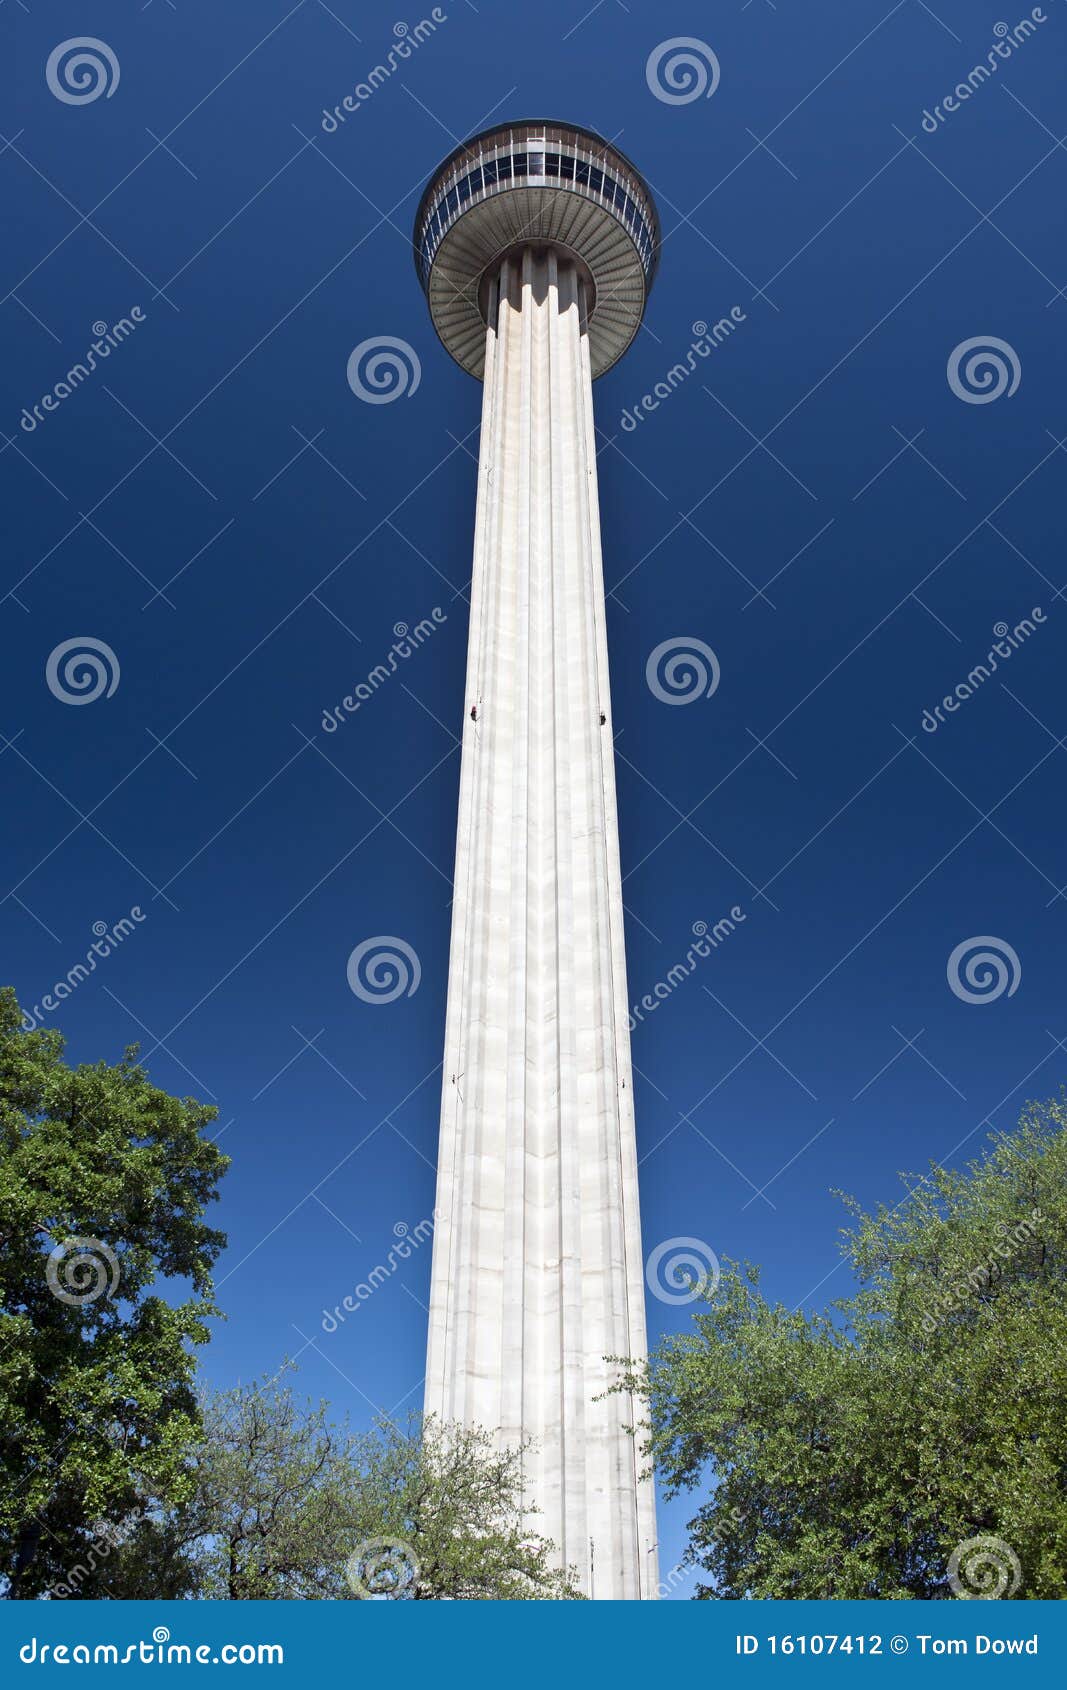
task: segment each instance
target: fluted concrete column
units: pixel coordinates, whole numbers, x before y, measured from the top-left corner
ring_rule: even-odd
[[[552,249],[528,247],[505,259],[493,289],[487,338],[450,966],[426,1396],[426,1412],[497,1431],[503,1444],[537,1440],[524,1471],[532,1527],[555,1540],[589,1596],[634,1599],[656,1594],[654,1496],[627,1426],[641,1410],[625,1396],[597,1400],[613,1381],[607,1355],[644,1357],[646,1345],[622,910],[590,367],[579,270]]]

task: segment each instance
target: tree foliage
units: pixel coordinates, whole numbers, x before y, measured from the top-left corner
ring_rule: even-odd
[[[358,1528],[365,1541],[377,1537],[403,1544],[394,1572],[386,1558],[376,1579],[385,1592],[413,1599],[520,1600],[573,1599],[579,1596],[574,1573],[556,1571],[554,1543],[530,1529],[528,1501],[524,1517],[523,1464],[530,1445],[500,1450],[488,1430],[441,1423],[430,1417],[405,1432],[385,1421],[356,1445]],[[353,1572],[374,1595],[375,1578],[360,1567],[358,1554]]]
[[[489,1433],[416,1420],[403,1429],[383,1419],[369,1432],[356,1434],[331,1422],[326,1404],[300,1404],[289,1389],[270,1381],[212,1396],[203,1405],[203,1436],[190,1455],[187,1499],[155,1525],[155,1564],[166,1569],[167,1588],[224,1599],[537,1599],[574,1595],[570,1580],[552,1569],[552,1544],[531,1532],[521,1518],[521,1451],[497,1452]]]
[[[198,1428],[193,1351],[209,1337],[208,1318],[215,1310],[209,1271],[225,1239],[202,1219],[228,1162],[203,1131],[217,1112],[193,1100],[173,1097],[151,1084],[131,1048],[119,1064],[67,1065],[62,1036],[55,1030],[25,1031],[13,991],[0,990],[0,1570],[14,1596],[32,1596],[63,1584],[67,1570],[100,1549],[118,1527],[128,1531],[147,1497],[174,1499],[187,1479],[184,1455]],[[167,1298],[156,1289],[159,1279],[179,1282]]]
[[[1062,1099],[1027,1108],[1015,1133],[994,1136],[989,1154],[957,1173],[936,1165],[896,1206],[865,1215],[855,1203],[843,1246],[859,1280],[858,1289],[824,1314],[809,1315],[764,1300],[757,1270],[729,1263],[716,1290],[705,1289],[690,1332],[663,1341],[644,1373],[625,1382],[647,1393],[651,1450],[671,1494],[712,1485],[691,1524],[690,1556],[712,1576],[697,1594],[706,1598],[941,1598],[974,1594],[1056,1599],[1067,1596],[1067,1103]],[[952,1555],[976,1539],[985,1539],[970,1567]]]

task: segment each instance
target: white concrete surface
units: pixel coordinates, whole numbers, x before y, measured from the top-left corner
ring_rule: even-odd
[[[525,1469],[532,1526],[555,1540],[589,1596],[634,1599],[657,1594],[654,1496],[630,1434],[636,1406],[620,1395],[597,1401],[615,1376],[605,1356],[645,1356],[644,1294],[591,378],[575,268],[552,252],[527,248],[501,272],[497,323],[487,337],[448,1005],[425,1408],[431,1413],[497,1430],[502,1442],[538,1441]]]

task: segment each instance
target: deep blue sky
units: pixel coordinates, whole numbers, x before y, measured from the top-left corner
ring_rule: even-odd
[[[618,138],[657,194],[665,237],[645,330],[596,391],[631,999],[649,991],[690,946],[693,926],[742,906],[747,920],[634,1034],[645,1248],[682,1235],[763,1264],[771,1295],[815,1305],[845,1290],[833,1187],[896,1202],[899,1172],[967,1155],[1067,1074],[1060,960],[1064,930],[1063,493],[1066,155],[1058,146],[1067,24],[1063,5],[931,136],[921,120],[991,49],[1002,13],[959,0],[622,4],[446,4],[447,21],[335,135],[318,122],[388,51],[398,8],[345,0],[180,0],[106,6],[4,7],[22,84],[0,165],[13,233],[4,253],[2,506],[10,517],[0,707],[4,809],[0,972],[31,1005],[135,904],[148,918],[55,1015],[77,1060],[113,1056],[138,1037],[161,1085],[218,1099],[230,1170],[218,1216],[231,1241],[220,1267],[221,1324],[204,1365],[224,1385],[300,1352],[299,1386],[364,1420],[420,1402],[429,1247],[331,1336],[319,1322],[432,1208],[480,391],[435,342],[407,243],[421,187],[454,140],[496,118],[559,115]],[[386,1006],[360,1002],[345,980],[352,947],[379,933],[403,937],[422,963],[418,991]],[[418,391],[385,406],[361,403],[345,381],[349,352],[379,335],[407,340],[422,364]],[[703,37],[722,66],[715,96],[669,106],[646,85],[648,53],[671,36]],[[45,84],[51,48],[81,34],[105,37],[122,69],[113,97],[66,105]],[[48,654],[75,635],[105,641],[122,667],[114,695],[75,709],[48,691]],[[670,708],[645,683],[651,648],[687,636],[715,649],[722,679],[713,697]],[[979,1006],[949,991],[947,957],[971,936],[994,935],[1018,953],[1019,989]],[[950,390],[946,362],[959,343],[990,334],[1009,344],[1022,376],[1014,395],[968,404]],[[397,676],[329,738],[322,717],[435,605],[448,618]],[[146,313],[131,339],[30,435],[18,419],[131,306]],[[638,431],[622,432],[619,418],[733,305],[745,322]],[[934,735],[920,720],[1034,606],[1048,620]],[[650,1335],[685,1326],[689,1313],[649,1298]],[[682,1543],[683,1502],[660,1522],[665,1569]]]

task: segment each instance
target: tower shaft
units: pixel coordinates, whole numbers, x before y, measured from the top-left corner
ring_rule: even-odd
[[[527,246],[507,256],[490,287],[448,1001],[426,1394],[426,1412],[491,1429],[505,1446],[535,1440],[524,1469],[531,1528],[553,1538],[589,1596],[634,1599],[656,1593],[654,1496],[629,1426],[641,1409],[623,1394],[597,1400],[614,1380],[607,1356],[644,1357],[646,1344],[622,910],[590,365],[579,267],[552,248]]]

